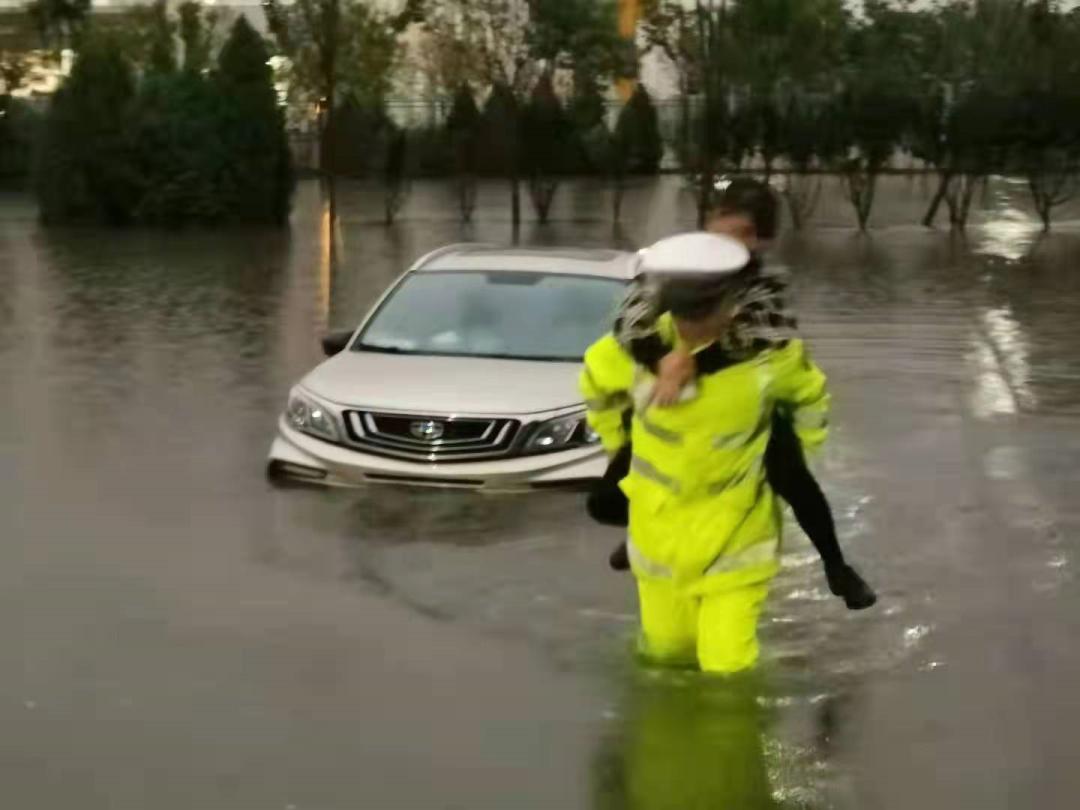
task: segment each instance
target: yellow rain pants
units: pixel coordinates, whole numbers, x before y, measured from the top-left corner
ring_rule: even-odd
[[[698,665],[703,671],[728,674],[752,668],[758,660],[759,648],[756,631],[757,622],[768,591],[767,583],[739,587],[729,590],[709,593],[703,596],[689,596],[671,580],[639,579],[638,584],[641,624],[639,650],[643,657],[654,663],[676,665]]]

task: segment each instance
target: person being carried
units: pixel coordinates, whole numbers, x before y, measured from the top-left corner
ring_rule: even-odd
[[[784,280],[763,270],[759,254],[778,232],[778,207],[776,197],[765,183],[741,177],[728,184],[720,193],[707,218],[707,231],[739,239],[751,252],[753,260],[743,273],[752,278],[726,338],[705,354],[666,344],[657,330],[657,320],[665,308],[656,280],[641,278],[625,299],[614,327],[615,337],[636,362],[656,376],[647,401],[634,404],[639,408],[646,405],[669,407],[695,397],[695,377],[708,371],[717,354],[730,359],[753,354],[772,347],[783,347],[795,334],[798,322],[784,310]],[[830,592],[844,600],[848,609],[857,610],[873,607],[877,600],[875,592],[845,559],[838,540],[830,506],[808,466],[790,414],[780,409],[772,415],[771,436],[765,452],[765,470],[770,487],[791,506],[796,519],[822,559]],[[626,475],[631,453],[628,445],[617,452],[598,490],[590,499],[590,513],[601,522],[625,526],[625,501],[617,485]],[[630,569],[625,541],[612,552],[609,563],[616,570]]]

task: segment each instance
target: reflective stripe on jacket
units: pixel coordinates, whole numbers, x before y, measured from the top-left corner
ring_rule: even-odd
[[[697,396],[670,408],[638,407],[633,418],[631,471],[621,484],[630,501],[630,530],[634,568],[637,576],[673,578],[697,592],[767,580],[778,570],[780,524],[779,507],[766,483],[763,461],[774,409],[784,408],[807,452],[816,449],[826,438],[829,401],[824,374],[811,362],[801,341],[797,340],[697,379]],[[620,416],[633,400],[644,373],[609,334],[588,350],[580,385],[589,405],[588,420],[611,453],[628,439]],[[660,325],[674,343],[674,328],[666,316]]]

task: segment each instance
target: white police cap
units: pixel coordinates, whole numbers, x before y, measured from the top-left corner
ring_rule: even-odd
[[[746,267],[752,257],[742,242],[726,236],[701,232],[693,232],[668,237],[639,252],[637,273],[669,277],[720,277],[734,274]]]

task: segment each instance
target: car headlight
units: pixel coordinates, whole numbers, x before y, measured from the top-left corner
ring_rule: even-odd
[[[543,452],[595,444],[599,441],[599,437],[588,425],[584,414],[579,413],[549,420],[540,424],[534,429],[525,446],[526,452]]]
[[[327,408],[309,396],[294,389],[290,394],[285,416],[288,424],[297,430],[314,436],[332,441],[339,441],[339,435],[335,419]]]

